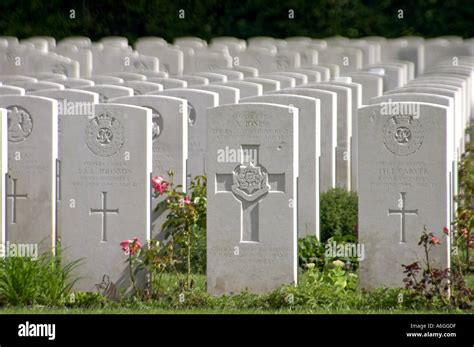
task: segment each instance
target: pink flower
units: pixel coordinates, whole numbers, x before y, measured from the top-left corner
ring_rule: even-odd
[[[471,236],[468,243],[468,247],[470,248],[474,248],[474,236]]]
[[[436,236],[432,236],[431,239],[430,243],[435,245],[440,244],[440,241]]]
[[[443,228],[443,232],[447,235],[449,235],[449,228],[445,227]]]
[[[138,251],[138,250],[142,248],[142,245],[137,237],[135,237],[131,240],[125,240],[120,243],[122,250],[125,254],[126,255],[135,255]]]
[[[169,183],[165,181],[163,177],[159,176],[154,176],[151,181],[151,183],[155,193],[163,194],[164,193],[168,190]]]
[[[184,204],[186,205],[190,205],[191,203],[189,196],[186,195],[184,199]]]
[[[123,252],[127,255],[129,254],[129,248],[130,240],[125,240],[120,243],[120,247],[121,246]]]

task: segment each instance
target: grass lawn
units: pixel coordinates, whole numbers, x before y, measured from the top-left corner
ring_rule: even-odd
[[[460,312],[452,310],[424,311],[416,310],[349,310],[345,311],[325,310],[294,310],[289,309],[281,310],[272,310],[264,309],[260,310],[254,309],[168,309],[142,309],[116,308],[94,309],[74,309],[60,308],[38,307],[13,307],[0,309],[0,314],[447,314],[445,313],[459,314]]]
[[[466,276],[465,281],[466,279],[466,283],[470,289],[474,292],[474,274],[473,274]]]
[[[454,314],[465,313],[474,313],[474,311],[460,311],[444,309],[445,310],[411,310],[403,309],[369,310],[330,310],[320,309],[316,310],[306,309],[282,309],[278,310],[272,309],[249,309],[227,308],[222,309],[216,308],[211,308],[207,309],[203,308],[161,308],[139,307],[128,308],[128,307],[113,307],[86,309],[84,308],[59,308],[40,306],[30,306],[28,307],[5,307],[0,309],[0,314],[443,314],[450,313]],[[193,276],[195,281],[195,290],[201,291],[205,291],[205,277],[202,275]],[[466,276],[466,281],[469,287],[474,291],[474,274]],[[176,281],[174,277],[164,278],[165,281]]]

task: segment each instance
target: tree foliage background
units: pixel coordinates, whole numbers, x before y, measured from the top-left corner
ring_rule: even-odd
[[[208,39],[217,36],[233,36],[244,38],[255,36],[271,36],[280,38],[303,35],[317,38],[338,35],[353,37],[372,35],[391,37],[406,35],[417,35],[428,37],[447,35],[457,35],[472,38],[474,30],[474,0],[413,0],[409,1],[385,0],[235,0],[87,0],[72,1],[62,0],[0,0],[0,35],[13,35],[20,38],[39,35],[48,35],[60,39],[67,36],[78,35],[86,35],[96,40],[104,36],[114,35],[127,36],[132,42],[139,36],[159,36],[171,41],[176,37],[190,35]],[[181,20],[178,16],[180,9],[184,10],[185,18]],[[294,19],[289,18],[289,10],[294,10]],[[71,9],[75,11],[75,18],[70,18]],[[403,10],[403,19],[399,18],[399,10]]]

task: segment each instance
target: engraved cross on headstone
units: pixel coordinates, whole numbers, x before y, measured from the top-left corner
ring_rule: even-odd
[[[108,209],[107,206],[107,192],[102,192],[102,208],[96,209],[91,208],[90,210],[90,214],[102,214],[102,240],[100,241],[104,242],[107,241],[107,214],[119,214],[119,209]]]
[[[266,170],[258,161],[259,155],[259,145],[241,145],[240,165],[235,168],[232,174],[216,174],[217,192],[221,192],[232,193],[241,203],[241,242],[259,242],[259,204],[261,200],[265,198],[268,193],[285,192],[285,174],[281,173],[269,174]]]
[[[17,191],[17,187],[18,189],[17,183],[18,179],[14,178],[10,178],[11,184],[11,193],[7,193],[7,198],[11,199],[12,205],[11,204],[12,217],[11,224],[16,224],[17,222],[17,199],[26,199],[28,198],[28,194],[19,194]]]
[[[400,237],[400,242],[402,243],[406,243],[405,234],[406,231],[405,224],[406,215],[417,215],[418,213],[418,209],[410,210],[406,209],[406,192],[401,192],[400,194],[399,207],[401,209],[389,209],[388,211],[388,215],[397,214],[401,216]]]

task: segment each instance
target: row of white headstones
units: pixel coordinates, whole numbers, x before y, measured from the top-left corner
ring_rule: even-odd
[[[457,164],[465,144],[464,131],[471,120],[472,57],[445,57],[420,75],[419,55],[425,44],[415,41],[408,45],[416,62],[402,60],[374,63],[350,70],[345,63],[355,44],[362,46],[355,52],[376,52],[376,40],[365,45],[355,41],[346,48],[333,44],[316,53],[339,52],[331,64],[311,64],[301,67],[297,60],[277,61],[288,51],[269,42],[245,51],[261,63],[263,55],[272,56],[274,67],[284,71],[260,72],[266,68],[249,59],[250,66],[221,67],[188,75],[170,76],[155,69],[138,72],[121,71],[78,79],[42,69],[28,75],[0,75],[0,107],[5,109],[2,115],[2,172],[6,174],[2,187],[2,241],[13,253],[15,245],[40,245],[40,251],[55,249],[60,238],[66,260],[85,258],[76,273],[81,277],[75,288],[91,291],[106,277],[118,285],[127,285],[128,272],[119,245],[122,240],[137,237],[144,241],[159,237],[165,215],[155,215],[152,211],[160,199],[151,200],[150,178],[174,170],[174,183],[187,187],[191,178],[204,173],[208,179],[207,271],[209,292],[217,295],[242,291],[265,292],[284,284],[297,282],[297,238],[309,235],[319,236],[319,193],[335,187],[359,192],[359,203],[360,283],[365,288],[402,285],[401,264],[419,260],[421,254],[417,244],[423,225],[433,231],[442,241],[432,257],[438,267],[449,267],[450,240],[441,233],[453,221],[455,208],[453,198],[457,193]],[[300,51],[313,50],[312,44],[301,38]]]

